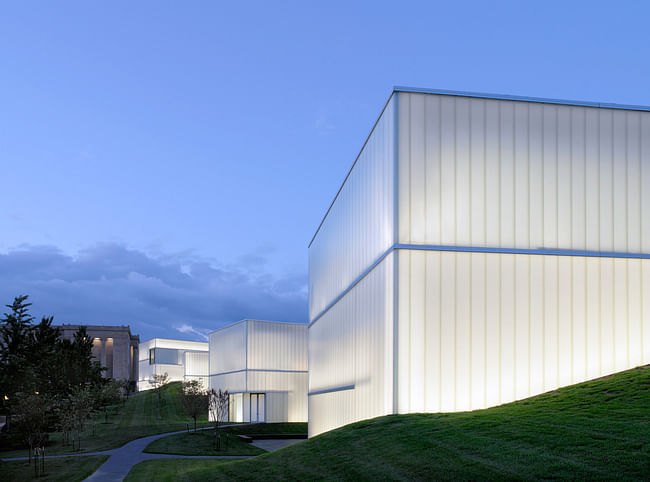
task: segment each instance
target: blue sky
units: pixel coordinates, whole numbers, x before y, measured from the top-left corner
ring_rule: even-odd
[[[30,293],[35,315],[54,315],[56,321],[129,325],[144,339],[154,336],[199,339],[207,332],[246,317],[306,322],[307,245],[394,85],[650,105],[650,5],[645,2],[259,2],[173,1],[51,2],[4,2],[0,7],[0,303],[9,303],[16,294]]]

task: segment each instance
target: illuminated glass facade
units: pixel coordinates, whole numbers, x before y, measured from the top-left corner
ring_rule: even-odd
[[[151,381],[154,375],[168,374],[168,381],[182,381],[195,379],[200,381],[206,389],[208,384],[208,343],[191,341],[154,338],[140,343],[139,350],[140,355],[139,368],[138,390],[146,390],[152,388]]]
[[[274,322],[254,320],[245,320],[215,331],[210,334],[210,370],[209,385],[212,390],[227,390],[230,394],[229,412],[230,422],[307,422],[307,324]]]
[[[391,413],[463,411],[494,406],[650,362],[650,113],[647,108],[396,88],[390,98],[310,245],[309,428],[310,436],[353,421]]]

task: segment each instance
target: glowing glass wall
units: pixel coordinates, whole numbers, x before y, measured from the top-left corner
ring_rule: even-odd
[[[394,165],[395,143],[394,102],[389,102],[358,157],[346,180],[312,242],[309,251],[310,274],[309,281],[309,311],[311,320],[330,304],[386,250],[392,245],[394,238]]]
[[[650,362],[650,166],[650,111],[402,91],[394,93],[310,246],[310,382],[309,386],[310,436],[359,419],[391,413],[468,410],[496,405]]]
[[[216,390],[228,390],[231,395],[231,403],[237,404],[229,411],[233,421],[251,421],[260,415],[260,409],[264,411],[264,420],[268,422],[307,422],[307,324],[271,322],[252,320],[244,320],[227,327],[210,333],[210,366],[209,387]]]
[[[199,379],[207,388],[208,364],[208,343],[155,338],[139,343],[139,371],[138,390],[145,390],[153,388],[151,381],[154,375],[168,374],[168,381],[181,381],[193,379]]]

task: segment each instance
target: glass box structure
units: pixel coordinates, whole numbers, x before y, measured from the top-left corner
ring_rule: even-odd
[[[139,370],[138,391],[153,388],[151,381],[154,375],[168,374],[168,381],[183,381],[195,379],[199,380],[206,389],[208,385],[208,343],[191,341],[154,338],[140,343],[139,350]]]
[[[209,385],[212,390],[226,390],[230,393],[229,414],[230,422],[307,422],[307,381],[308,377],[307,336],[308,325],[304,323],[290,323],[253,320],[243,320],[237,323],[215,331],[210,334],[210,370]]]
[[[397,88],[393,92],[311,242],[309,250],[309,431],[311,436],[354,421],[392,413],[465,411],[498,405],[650,362],[650,108],[454,92]]]

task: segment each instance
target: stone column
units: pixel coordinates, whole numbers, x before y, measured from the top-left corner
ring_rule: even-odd
[[[106,353],[105,344],[106,340],[102,338],[100,338],[100,347],[99,362],[101,367],[105,367],[106,365]],[[105,376],[105,372],[103,372],[103,376]]]

